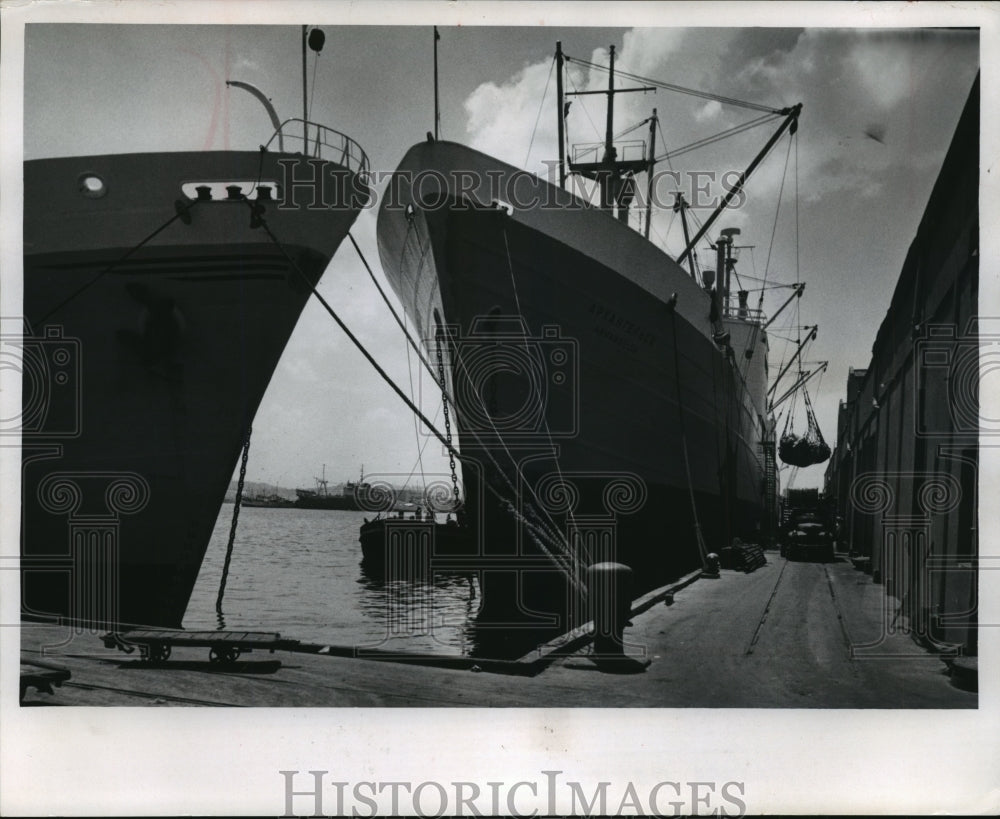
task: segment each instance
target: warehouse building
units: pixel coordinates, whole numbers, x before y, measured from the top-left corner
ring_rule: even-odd
[[[977,562],[980,336],[995,336],[1000,329],[978,318],[979,80],[977,76],[902,269],[889,308],[874,340],[871,359],[865,369],[851,369],[839,412],[836,448],[826,470],[826,493],[835,497],[844,541],[849,542],[852,559],[896,600],[887,609],[887,629],[907,629],[918,642],[939,650],[976,655]],[[877,655],[877,644],[866,648]]]

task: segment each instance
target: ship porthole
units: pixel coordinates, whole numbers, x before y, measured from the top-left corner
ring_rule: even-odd
[[[102,198],[107,192],[107,185],[101,177],[93,173],[85,173],[80,175],[78,182],[79,189],[82,195],[88,198]]]

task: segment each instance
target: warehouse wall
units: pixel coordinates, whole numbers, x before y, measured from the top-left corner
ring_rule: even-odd
[[[870,560],[860,561],[899,603],[893,625],[909,628],[915,639],[935,646],[962,645],[967,652],[976,653],[976,597],[978,426],[978,334],[999,330],[978,319],[979,80],[977,76],[897,283],[890,305],[875,339],[867,369],[851,369],[839,415],[837,445],[826,474],[826,492],[834,495],[853,556]]]

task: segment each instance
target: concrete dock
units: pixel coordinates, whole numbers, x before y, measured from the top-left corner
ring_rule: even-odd
[[[651,662],[643,673],[613,674],[595,663],[589,641],[578,639],[565,652],[540,651],[518,663],[497,664],[451,661],[430,664],[417,658],[356,658],[336,646],[321,654],[298,651],[252,652],[230,665],[209,662],[206,649],[177,646],[164,662],[144,663],[138,657],[104,648],[96,635],[78,635],[66,643],[64,629],[25,623],[21,630],[21,661],[40,661],[70,670],[72,676],[48,694],[29,687],[24,705],[366,706],[663,707],[888,708],[976,708],[977,696],[965,674],[961,682],[951,676],[941,656],[920,648],[894,614],[899,603],[843,556],[831,563],[790,562],[769,550],[766,565],[749,574],[723,570],[719,579],[700,578],[676,590],[669,605],[660,599],[634,617],[625,634],[628,655]]]

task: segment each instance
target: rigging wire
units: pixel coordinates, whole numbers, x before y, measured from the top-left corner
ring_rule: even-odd
[[[613,135],[613,140],[617,140],[649,123],[653,118],[648,116],[646,119],[625,129],[618,133]]]
[[[798,149],[798,139],[795,137],[795,161],[794,165],[795,199],[795,253],[796,275],[796,284],[799,284],[800,272],[800,239],[799,216],[799,172]]]
[[[782,109],[780,109],[727,96],[698,90],[658,80],[616,68],[615,72],[616,76],[625,78],[675,92],[736,106],[764,112],[780,113]],[[582,59],[563,55],[566,62],[574,62],[609,73],[610,67]]]
[[[191,220],[190,213],[198,204],[201,200],[195,199],[185,203],[178,199],[175,203],[175,214],[152,232],[118,258],[99,271],[94,277],[87,281],[40,317],[30,322],[30,327],[39,327],[54,314],[72,301],[76,299],[106,275],[120,265],[168,227],[179,219],[187,223]]]
[[[422,458],[423,452],[432,436],[423,436],[423,441],[419,443],[419,426],[416,418],[414,416],[414,423],[418,438],[418,456],[406,478],[401,490],[405,490],[419,467],[423,476]],[[439,403],[433,419],[436,422],[441,410],[441,404]],[[426,483],[423,490],[426,492]]]
[[[412,398],[414,392],[410,356],[411,347],[431,376],[436,380],[436,375],[432,366],[406,327],[405,316],[401,319],[375,276],[371,267],[352,234],[348,231],[348,237],[374,285],[402,331],[407,342],[407,359],[410,376],[410,390]],[[426,480],[422,459],[423,451],[430,438],[425,436],[422,444],[419,443],[419,420],[414,416],[414,422],[415,434],[418,440],[418,458],[407,478],[403,488],[407,486],[419,466],[425,492],[426,490]],[[435,422],[442,408],[440,403],[433,418]]]
[[[419,346],[408,332],[404,323],[393,306],[376,278],[372,269],[353,236],[351,232],[347,232],[348,237],[353,245],[369,276],[403,333],[410,345],[414,350],[429,373],[436,379],[436,375],[432,365],[426,358]]]
[[[332,311],[315,287],[311,285],[311,290],[317,297],[327,310],[333,316],[355,344],[365,355],[369,361],[404,401],[419,417],[428,427],[429,430],[444,444],[447,451],[454,457],[460,457],[460,455],[450,442],[431,424],[428,424],[425,416],[417,410],[415,406],[412,402],[408,401],[406,397],[381,369],[367,353],[357,340],[353,338],[350,332]],[[384,292],[375,279],[371,268],[357,244],[350,233],[347,233],[367,270],[370,276],[375,283],[377,288],[382,295],[398,323],[406,334],[406,330],[395,311],[392,307],[384,293]],[[509,489],[513,492],[515,497],[518,495],[518,490],[513,486],[500,465],[493,456],[489,447],[484,446],[484,450],[497,468],[498,472],[507,484]],[[522,478],[523,474],[520,472],[520,468],[512,453],[504,446],[506,454]],[[493,432],[502,442],[502,439],[497,430],[489,413],[483,404],[483,409],[485,413],[485,417],[489,419],[490,423],[493,428]],[[272,239],[279,247],[288,259],[289,258],[283,247],[270,230],[265,223],[261,220]],[[499,499],[509,505],[511,505],[509,500],[505,499],[492,487],[487,484],[487,488]],[[442,390],[442,400],[451,400],[454,405],[454,398],[448,394],[447,390]],[[437,380],[437,375],[426,361],[424,362],[435,381]],[[410,337],[410,343],[423,359],[422,353]],[[555,524],[542,505],[543,514],[548,518],[554,528]],[[482,445],[482,441],[479,438],[478,433],[473,429],[472,434]],[[479,400],[481,405],[483,400],[481,395],[475,390],[473,392]],[[539,501],[532,488],[528,485],[528,489],[534,497],[536,502]],[[544,521],[540,524],[547,529],[550,529]],[[550,536],[553,540],[558,541],[558,537],[552,536],[550,531]],[[525,526],[532,526],[529,522],[525,520]],[[299,270],[300,275],[305,278],[304,274]],[[412,228],[408,228],[408,236]]]
[[[802,328],[801,313],[801,297],[796,300],[796,323],[798,328],[797,333],[799,340],[800,348],[801,346],[801,332]],[[798,261],[798,235],[796,235],[796,284],[800,284],[800,273]],[[797,197],[797,184],[798,180],[797,173],[797,163],[796,165],[796,175],[795,179],[796,185],[796,199]],[[797,228],[797,200],[796,202],[796,230]],[[801,355],[800,357],[799,371],[801,374]],[[782,185],[785,182],[783,177]],[[787,165],[787,155],[786,157],[786,167]]]
[[[792,283],[784,283],[776,282],[758,289],[772,290],[781,289],[794,289],[799,285]],[[764,283],[766,280],[758,276],[745,273],[744,272],[743,277],[751,281]]]
[[[738,290],[743,290],[742,283],[735,263],[732,267],[732,271],[733,275],[736,279]],[[763,290],[763,288],[760,289]]]
[[[674,169],[671,161],[672,155],[667,146],[664,135],[664,130],[657,115],[656,119],[658,127],[657,128],[657,134],[664,151],[664,159],[667,163],[669,168],[674,172]],[[655,145],[654,147],[654,153],[655,151]]]
[[[518,491],[510,482],[497,460],[492,456],[492,448],[484,445],[484,450],[497,469],[498,473],[503,477],[509,488],[516,496]],[[493,419],[484,405],[482,396],[474,389],[473,394],[479,400],[481,409],[483,410],[485,416],[489,421],[492,427],[492,432],[498,439],[501,438],[498,431],[493,423]],[[514,465],[515,469],[519,471],[519,467],[516,460],[510,451],[506,448],[506,455]],[[454,406],[456,400],[445,390],[441,392],[443,400],[450,400]],[[416,236],[411,223],[407,230],[407,235],[404,241],[404,247],[410,236]],[[499,499],[509,504],[509,501],[501,497],[496,490],[488,485],[487,488]],[[477,440],[480,444],[484,444],[474,428],[469,431]],[[436,383],[437,379],[437,375],[433,369],[428,365],[429,370]],[[365,261],[366,266],[369,271],[369,275],[374,276],[370,268]],[[387,301],[383,291],[379,288],[383,295],[383,299]],[[420,254],[422,259],[424,254],[423,249]],[[464,367],[464,363],[460,362],[460,365]],[[401,266],[404,261],[401,260]],[[360,249],[358,251],[360,255]]]
[[[676,173],[671,160],[672,157],[668,150],[664,135],[664,130],[662,127],[658,116],[655,117],[657,125],[657,134],[664,151],[663,159],[672,173]],[[672,210],[672,214],[666,230],[667,237],[669,237],[671,229],[679,213],[679,210]],[[653,229],[661,239],[662,246],[666,249],[667,245],[667,241],[653,227]],[[697,253],[693,252],[694,261],[696,269],[700,267]],[[654,162],[659,161],[654,158]],[[653,148],[655,153],[655,144]]]
[[[316,78],[318,63],[320,52],[315,52],[313,71],[312,84],[308,109],[308,119],[312,119],[313,102],[316,88]],[[317,133],[317,142],[320,135]]]
[[[550,69],[543,92],[535,122],[531,136],[526,156],[523,167],[527,168],[534,140],[543,109],[545,100],[555,64],[556,61],[554,57],[550,65]]]
[[[763,277],[763,282],[766,284],[770,267],[770,263],[774,247],[774,242],[779,218],[782,199],[792,141],[790,140],[786,152],[786,156],[779,190],[772,230]],[[760,309],[763,303],[763,292],[758,303]],[[798,300],[796,300],[796,307],[798,307]]]
[[[603,137],[595,124],[582,100],[575,100],[579,103],[587,118],[594,130],[596,135],[600,138]],[[566,75],[577,94],[580,93],[574,81],[570,72],[566,72]]]
[[[302,270],[273,232],[266,220],[255,211],[252,211],[260,225],[283,254],[290,267],[297,272],[326,311],[331,316],[348,338],[388,385],[420,419],[425,425],[451,453],[455,449],[426,416],[403,392],[357,337],[353,333]],[[248,206],[253,207],[248,201]]]
[[[415,416],[411,416],[413,423],[414,433],[418,451],[417,456],[417,462],[404,483],[403,489],[405,489],[417,468],[419,467],[421,478],[421,483],[426,493],[426,478],[423,463],[423,447],[430,438],[426,436],[422,442],[419,430],[419,422]],[[407,361],[410,396],[415,402],[415,392],[413,378],[413,373],[411,351],[409,343],[405,343]],[[434,420],[438,420],[436,414]]]
[[[670,152],[669,156],[677,157],[724,140],[777,120],[779,116],[769,115],[744,123],[710,136],[701,139]],[[659,156],[653,161],[660,161],[666,159],[667,155]]]
[[[584,585],[576,573],[579,569],[579,562],[570,550],[568,540],[556,529],[555,545],[564,551],[559,559],[550,553],[548,549],[536,539],[536,544],[558,565],[566,564],[564,571],[578,589],[584,589]],[[511,280],[512,291],[518,315],[523,315],[512,264],[506,227],[502,227],[507,262]],[[548,444],[551,450],[557,450],[548,423],[547,417],[543,413],[542,420]],[[558,459],[553,459],[560,482],[566,484]],[[574,520],[572,509],[568,509],[567,516],[570,522]],[[539,501],[533,490],[529,488],[537,503]]]
[[[689,496],[694,523],[695,537],[701,560],[704,564],[707,558],[707,549],[700,525],[692,478],[685,430],[681,397],[681,391],[680,370],[676,326],[677,322],[676,311],[676,294],[673,294],[672,300],[673,304],[669,311],[671,316],[672,345],[674,366],[676,402],[678,416],[677,420],[681,435],[682,449]]]
[[[661,245],[664,249],[667,247],[667,240],[660,233],[656,227],[654,222],[651,217],[650,222],[650,227],[653,233],[659,238]],[[673,212],[666,228],[666,235],[669,236],[673,225],[677,217],[677,212]]]
[[[820,393],[823,379],[825,376],[827,370],[828,369],[824,367],[819,374],[819,376],[816,385],[814,394],[818,397]]]
[[[692,220],[700,230],[703,226],[703,222],[698,216],[694,207],[689,207],[687,211]]]
[[[787,336],[775,331],[769,331],[769,335],[779,338],[788,342],[795,342],[795,338]],[[802,328],[795,327],[787,329],[805,329],[805,327]],[[811,329],[811,327],[808,328]]]
[[[699,230],[703,227],[703,223],[696,213],[694,208],[688,207],[687,212]],[[693,248],[691,254],[694,258],[696,269],[701,272],[702,269],[696,249]]]
[[[793,286],[789,285],[771,285],[764,287],[758,287],[746,288],[748,292],[755,293],[755,292],[768,291],[779,289],[786,289]],[[761,281],[744,273],[744,277],[751,281]]]

